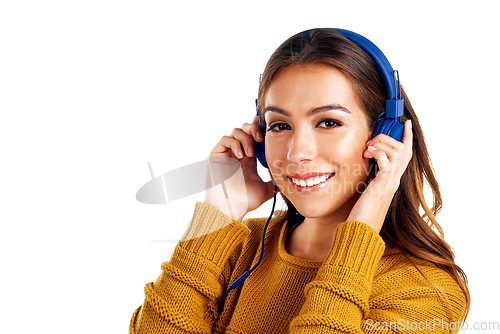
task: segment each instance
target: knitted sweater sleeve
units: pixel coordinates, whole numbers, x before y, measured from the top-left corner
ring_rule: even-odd
[[[250,231],[244,224],[234,221],[210,205],[198,202],[195,207],[193,217],[183,237],[176,247],[169,261],[162,264],[162,272],[156,282],[145,284],[145,299],[143,305],[134,312],[129,328],[129,334],[152,333],[211,333],[213,325],[217,317],[217,304],[222,292],[224,281],[223,272],[230,259],[234,254],[237,247]]]
[[[289,327],[290,333],[390,333],[394,332],[413,333],[422,329],[426,333],[449,333],[443,326],[428,324],[437,318],[446,319],[448,314],[447,308],[433,289],[414,268],[391,269],[388,275],[377,276],[377,280],[386,280],[377,285],[380,291],[372,291],[375,272],[385,250],[385,243],[376,231],[364,223],[352,221],[347,221],[338,226],[331,251],[314,279],[305,288],[305,301],[298,316],[293,319]],[[441,279],[444,284],[445,295],[449,297],[455,318],[463,317],[465,304],[462,293],[451,277],[441,270],[433,268],[427,272],[431,279]]]

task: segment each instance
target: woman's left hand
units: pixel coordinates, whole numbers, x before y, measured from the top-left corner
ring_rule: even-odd
[[[375,177],[368,185],[352,209],[347,220],[357,221],[366,223],[378,232],[380,232],[392,200],[400,184],[401,178],[407,167],[412,156],[413,148],[413,134],[410,120],[405,121],[402,143],[384,134],[380,134],[370,140],[366,144],[367,149],[363,154],[364,159],[375,158],[377,162],[379,169]]]

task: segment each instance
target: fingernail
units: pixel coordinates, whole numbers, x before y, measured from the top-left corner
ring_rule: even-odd
[[[237,154],[239,158],[243,158],[243,153],[241,149],[239,147],[237,150]]]
[[[260,140],[261,138],[262,140],[262,135],[260,131],[257,131],[256,134],[256,138]]]
[[[253,147],[252,145],[248,145],[247,148],[247,153],[249,156],[253,156]]]
[[[378,149],[374,148],[376,147],[370,146],[369,145],[368,150],[372,151],[376,151]]]

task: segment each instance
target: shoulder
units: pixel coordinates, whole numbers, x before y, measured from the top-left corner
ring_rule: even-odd
[[[392,279],[396,279],[397,284],[412,285],[428,285],[431,283],[445,290],[453,290],[457,288],[461,291],[457,283],[450,273],[430,261],[421,259],[409,254],[405,254],[395,249],[388,249],[384,254],[379,264],[375,280],[378,284],[387,282]]]
[[[411,310],[428,314],[433,314],[432,319],[439,316],[443,319],[450,319],[450,310],[455,320],[463,320],[466,310],[466,300],[465,295],[460,286],[451,274],[430,261],[420,259],[408,254],[404,254],[396,250],[391,249],[386,251],[379,264],[373,283],[371,302],[375,308],[382,309],[401,308],[407,312]]]

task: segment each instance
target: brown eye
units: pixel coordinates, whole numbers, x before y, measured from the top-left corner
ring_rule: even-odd
[[[267,131],[275,132],[279,132],[285,130],[290,130],[290,126],[288,124],[284,123],[276,123],[271,125]]]
[[[342,124],[340,122],[333,119],[326,119],[319,122],[317,126],[321,128],[331,128],[340,127]]]

